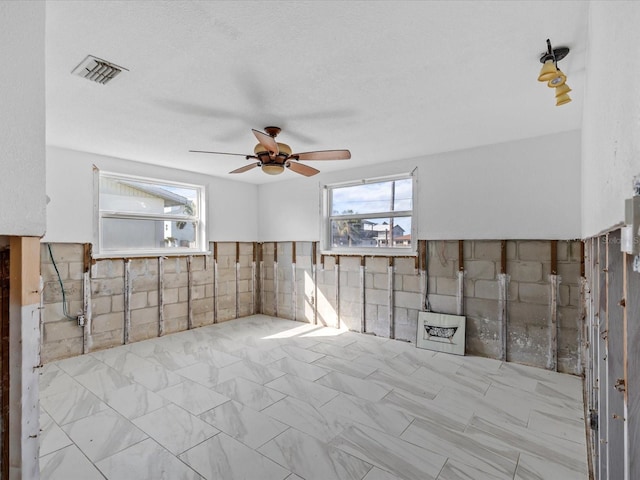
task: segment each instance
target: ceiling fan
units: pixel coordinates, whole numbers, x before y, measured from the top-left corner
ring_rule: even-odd
[[[279,175],[287,168],[297,173],[308,177],[317,174],[319,170],[301,163],[298,161],[335,160],[346,160],[351,158],[350,150],[328,150],[297,153],[293,153],[290,147],[283,143],[276,142],[275,138],[282,130],[278,127],[269,126],[264,129],[266,133],[253,129],[252,130],[259,143],[254,147],[254,154],[247,155],[243,154],[207,151],[192,150],[188,152],[213,154],[244,156],[247,160],[254,159],[258,161],[228,172],[231,174],[242,173],[261,166],[262,171],[270,175]]]

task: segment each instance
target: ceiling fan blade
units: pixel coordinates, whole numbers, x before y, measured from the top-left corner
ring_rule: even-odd
[[[312,167],[293,161],[286,164],[287,167],[297,173],[309,177],[315,175],[320,172],[320,171]]]
[[[291,155],[300,160],[346,160],[351,158],[350,150],[326,150],[324,151],[318,151],[298,153]]]
[[[229,172],[231,174],[242,173],[257,167],[260,165],[258,162],[256,162],[244,166]]]
[[[279,153],[279,149],[277,143],[273,137],[263,132],[253,129],[252,130],[258,141],[261,145],[265,147],[266,150],[276,155]]]
[[[207,151],[193,150],[189,150],[190,153],[203,153],[210,154],[225,155],[242,156],[246,158],[251,158],[254,156],[252,155],[243,154],[235,153],[221,152]]]

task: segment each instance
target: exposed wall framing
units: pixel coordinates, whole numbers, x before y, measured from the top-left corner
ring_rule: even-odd
[[[61,317],[60,292],[47,258],[43,254],[44,298],[45,310],[43,356],[46,361],[82,353],[91,338],[91,350],[122,344],[129,317],[129,342],[250,315],[255,312],[415,342],[418,311],[429,308],[433,311],[456,314],[461,309],[467,316],[467,353],[551,368],[550,361],[557,350],[557,366],[560,371],[578,373],[578,330],[581,326],[580,291],[580,242],[558,242],[553,262],[551,241],[422,241],[418,245],[418,256],[400,257],[348,255],[317,255],[318,242],[213,242],[211,256],[95,260],[89,269],[91,328],[83,328]],[[87,298],[83,298],[84,245],[56,244],[55,248],[71,311],[87,311]],[[552,308],[551,277],[553,264],[557,273],[557,308]],[[551,310],[557,311],[557,349],[551,341]],[[126,309],[127,283],[130,287]]]

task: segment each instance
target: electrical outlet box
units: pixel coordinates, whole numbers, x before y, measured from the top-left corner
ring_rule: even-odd
[[[635,196],[625,200],[625,221],[626,227],[622,229],[622,234],[621,251],[631,254],[640,254],[640,239],[639,235],[640,221],[640,196]]]

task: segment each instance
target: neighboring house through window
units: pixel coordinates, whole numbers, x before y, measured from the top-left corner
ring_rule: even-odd
[[[97,255],[132,255],[200,252],[206,250],[205,245],[203,207],[205,203],[203,186],[115,174],[96,171],[97,199]]]
[[[413,221],[414,193],[414,179],[410,174],[401,176],[364,180],[350,183],[327,185],[324,190],[323,207],[323,251],[338,253],[353,253],[359,250],[366,253],[403,254],[415,252],[415,242],[411,242],[415,234],[415,226]]]

